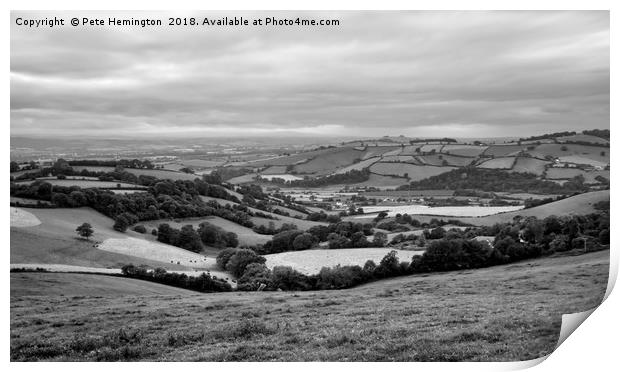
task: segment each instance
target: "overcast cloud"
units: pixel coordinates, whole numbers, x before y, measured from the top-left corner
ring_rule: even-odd
[[[15,25],[15,18],[70,17],[156,17],[165,19],[170,13],[13,12],[11,31],[11,135],[49,136],[213,136],[288,135],[293,134],[347,136],[397,135],[470,137],[515,136],[555,131],[609,128],[609,12],[591,12],[283,12],[245,13],[230,11],[174,15],[214,18],[240,16],[251,18],[270,16],[340,19],[341,26],[317,27],[195,27],[191,28],[81,27],[29,28]]]

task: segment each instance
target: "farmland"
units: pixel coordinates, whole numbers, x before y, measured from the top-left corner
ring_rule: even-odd
[[[334,250],[322,249],[288,252],[266,255],[266,265],[270,268],[277,266],[290,266],[300,272],[307,274],[317,274],[324,267],[355,265],[363,266],[368,260],[372,260],[378,264],[381,260],[391,249],[386,248],[354,248],[350,249],[340,249]],[[422,251],[409,251],[399,250],[398,257],[402,260],[411,261],[411,257],[422,253]]]
[[[222,146],[219,151],[194,151],[187,145],[178,153],[167,149],[165,155],[137,159],[74,160],[75,168],[61,158],[11,181],[11,359],[16,360],[297,360],[381,361],[394,360],[508,360],[534,358],[550,353],[558,337],[560,314],[592,307],[599,302],[608,276],[610,148],[603,143],[551,138],[517,140],[422,140],[401,136],[297,146]],[[11,169],[38,166],[34,164],[11,164]],[[180,172],[186,166],[206,176]],[[83,223],[91,224],[92,236],[85,228],[75,229]],[[203,272],[229,282],[218,284]],[[84,172],[84,168],[105,173]]]
[[[370,167],[370,171],[379,175],[391,176],[406,177],[413,181],[424,179],[434,175],[440,174],[455,168],[449,167],[444,167],[422,166],[404,163],[375,163]]]
[[[562,314],[585,311],[599,304],[605,291],[608,274],[608,251],[576,256],[551,257],[492,268],[426,275],[417,275],[377,282],[349,290],[318,292],[235,293],[199,294],[146,282],[123,278],[101,278],[85,274],[11,273],[11,360],[99,360],[276,361],[509,361],[534,359],[549,354],[557,344]],[[120,333],[136,336],[131,343],[102,343],[117,338]]]

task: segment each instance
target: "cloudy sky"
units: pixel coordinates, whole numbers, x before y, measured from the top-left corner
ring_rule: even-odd
[[[323,12],[283,12],[243,13],[242,12],[158,13],[12,12],[11,17],[11,136],[184,137],[307,135],[316,136],[363,136],[390,135],[467,137],[520,136],[554,131],[609,128],[609,12]],[[89,27],[30,28],[14,24],[17,17],[32,19],[58,16],[68,22],[71,17],[145,17],[166,20],[167,16],[221,17],[243,16],[253,19],[269,16],[340,19],[340,26],[320,27]]]

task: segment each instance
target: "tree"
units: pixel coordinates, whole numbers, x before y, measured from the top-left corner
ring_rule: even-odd
[[[297,236],[296,236],[294,240],[293,241],[293,249],[297,251],[300,250],[306,250],[312,248],[317,242],[317,240],[312,234],[308,233],[303,233]]]
[[[373,245],[378,247],[382,247],[386,245],[388,240],[387,236],[388,235],[384,233],[379,231],[380,232],[376,232],[373,239]]]
[[[265,257],[258,255],[253,251],[248,249],[239,249],[236,253],[232,255],[226,264],[226,270],[228,271],[237,277],[240,277],[245,271],[246,267],[252,263],[264,264],[266,260]]]
[[[76,228],[78,235],[89,240],[90,236],[92,236],[94,232],[94,231],[92,227],[89,223],[86,222]]]
[[[11,161],[10,164],[10,172],[16,172],[20,170],[20,168],[17,162],[13,161]]]

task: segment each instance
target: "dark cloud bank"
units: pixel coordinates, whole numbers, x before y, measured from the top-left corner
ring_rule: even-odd
[[[123,27],[82,28],[62,27],[33,29],[14,25],[16,17],[89,16],[83,13],[11,13],[11,136],[190,136],[194,137],[303,135],[356,136],[390,135],[476,137],[515,136],[553,131],[609,127],[609,12],[536,12],[514,11],[508,12],[300,12],[248,14],[239,12],[182,14],[176,15],[214,18],[226,15],[253,17],[273,16],[340,19],[340,27],[241,27],[155,28]],[[93,15],[133,17],[158,16],[163,19],[169,14],[104,12]]]

